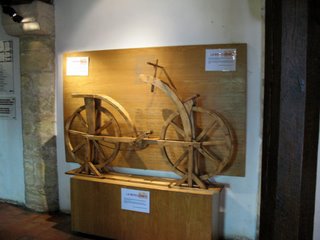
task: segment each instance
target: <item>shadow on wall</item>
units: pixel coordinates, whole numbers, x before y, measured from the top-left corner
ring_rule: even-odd
[[[233,205],[234,211],[245,212],[247,216],[248,215],[251,215],[249,211],[245,209],[245,207],[240,205],[237,200],[229,196],[227,196],[227,191],[231,190],[230,189],[230,184],[216,183],[217,182],[213,183],[218,185],[216,186],[220,186],[223,188],[222,189],[219,196],[219,202],[218,229],[219,239],[222,240],[250,240],[252,239],[245,236],[241,236],[241,231],[236,231],[237,235],[229,235],[225,236],[226,230],[227,227],[225,223],[226,221],[225,215],[226,215],[225,209],[227,208],[226,205],[226,201],[228,197],[230,202],[230,198],[232,202],[233,203],[228,203]],[[232,224],[237,224],[236,220],[235,218],[235,222]],[[238,209],[242,209],[241,211]]]
[[[44,162],[44,190],[46,198],[46,204],[48,207],[48,211],[55,211],[59,209],[58,188],[57,162],[56,145],[56,136],[52,136],[41,148],[41,155]]]

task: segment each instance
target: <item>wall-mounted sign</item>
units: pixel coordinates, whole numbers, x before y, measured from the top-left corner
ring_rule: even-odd
[[[66,75],[69,76],[88,76],[89,62],[89,57],[67,57],[66,61]]]
[[[13,46],[12,41],[0,41],[0,94],[2,93],[6,94],[11,93],[9,94],[14,93],[14,88],[13,67]]]
[[[236,54],[236,49],[206,49],[205,60],[205,70],[208,71],[236,71],[236,58],[237,52]]]
[[[14,97],[0,97],[0,118],[9,118],[14,119],[16,116],[16,101]]]
[[[135,211],[137,212],[150,213],[150,192],[148,191],[137,190],[124,188],[121,188],[121,209]]]

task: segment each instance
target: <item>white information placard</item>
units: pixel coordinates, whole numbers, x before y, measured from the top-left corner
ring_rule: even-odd
[[[205,71],[236,71],[236,56],[237,54],[236,49],[206,49],[205,64]]]
[[[89,57],[67,57],[66,70],[66,75],[69,76],[88,76],[89,66]]]
[[[14,87],[13,66],[13,45],[12,41],[0,41],[0,93],[8,94],[9,92],[10,94],[14,93]]]
[[[125,188],[121,188],[121,209],[133,211],[146,213],[150,213],[150,192],[148,191],[129,189]]]

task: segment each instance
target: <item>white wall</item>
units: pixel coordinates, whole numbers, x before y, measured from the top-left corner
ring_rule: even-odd
[[[22,128],[21,119],[20,76],[19,53],[19,39],[7,35],[3,29],[0,15],[0,40],[13,40],[14,56],[14,84],[15,92],[12,96],[16,98],[16,119],[10,119],[0,118],[0,199],[13,201],[15,202],[24,204],[25,202],[24,168],[23,167]],[[11,95],[0,93],[0,97],[7,97]]]
[[[69,177],[63,173],[75,166],[65,163],[63,132],[62,53],[69,51],[77,51],[161,46],[203,44],[230,43],[248,43],[248,71],[247,126],[246,177],[217,177],[216,181],[228,184],[224,205],[221,209],[224,213],[223,229],[225,237],[232,238],[240,236],[252,239],[256,239],[259,217],[259,199],[261,136],[262,62],[262,37],[263,22],[261,18],[260,1],[254,0],[164,0],[160,1],[144,0],[135,1],[125,0],[94,0],[90,1],[82,0],[55,0],[57,72],[57,85],[58,159],[60,206],[62,210],[68,211],[70,207]]]

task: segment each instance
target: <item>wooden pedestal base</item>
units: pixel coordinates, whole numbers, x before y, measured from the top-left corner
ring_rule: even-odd
[[[75,231],[121,240],[150,240],[148,239],[157,240],[189,240],[193,239],[198,240],[217,239],[218,231],[218,215],[219,195],[220,189],[216,188],[215,189],[205,190],[185,188],[167,188],[168,182],[164,181],[146,180],[139,180],[132,178],[121,179],[116,177],[113,179],[101,179],[77,176],[71,178],[71,198],[72,220],[72,230]],[[121,209],[121,188],[148,191],[150,194],[150,213],[145,213],[126,210]]]

